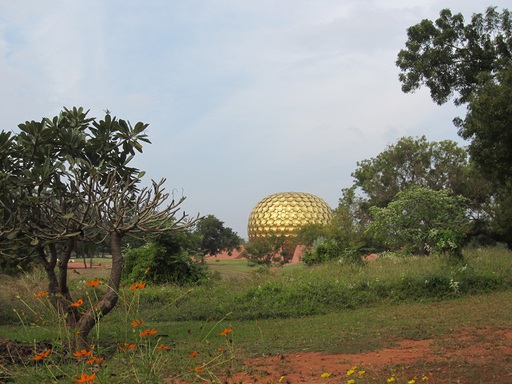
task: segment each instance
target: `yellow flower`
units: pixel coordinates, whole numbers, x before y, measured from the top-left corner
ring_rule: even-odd
[[[350,376],[354,374],[357,368],[357,366],[353,366],[352,368],[347,371],[347,376]]]
[[[424,381],[428,381],[428,377],[427,376],[423,376],[421,380]]]
[[[278,381],[281,382],[283,382],[285,380],[285,376],[281,376]]]
[[[387,379],[387,383],[390,383],[395,382],[395,377],[393,376]]]
[[[347,384],[355,384],[355,380],[353,379],[351,379],[347,381]]]
[[[413,379],[410,380],[406,383],[411,384],[415,384],[415,380]]]
[[[331,376],[331,374],[327,372],[326,372],[322,374],[321,377],[322,378],[327,378]]]
[[[360,370],[359,372],[358,370],[358,374],[361,378],[365,373],[365,371],[364,370]]]

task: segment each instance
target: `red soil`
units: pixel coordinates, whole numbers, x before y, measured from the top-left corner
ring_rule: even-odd
[[[460,334],[454,334],[442,340],[402,340],[393,347],[375,351],[356,354],[331,354],[319,352],[310,352],[265,356],[244,360],[245,371],[223,380],[224,383],[236,384],[263,383],[345,383],[352,378],[357,379],[359,370],[364,370],[364,382],[386,383],[393,373],[397,374],[395,383],[406,383],[416,377],[415,383],[463,383],[467,384],[481,382],[512,384],[512,330],[492,330],[480,329],[478,330],[466,330]],[[353,375],[348,376],[347,372],[353,367],[358,367]],[[326,373],[330,377],[321,377]],[[475,377],[475,369],[479,375]]]

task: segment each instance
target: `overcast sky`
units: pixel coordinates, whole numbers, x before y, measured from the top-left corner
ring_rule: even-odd
[[[149,123],[150,145],[146,145],[135,165],[146,171],[148,180],[166,178],[167,191],[188,196],[184,207],[189,214],[213,214],[245,238],[248,217],[253,207],[267,195],[285,191],[307,192],[319,196],[334,208],[341,196],[341,189],[350,186],[357,161],[373,157],[403,136],[426,136],[429,141],[451,139],[464,144],[457,135],[451,120],[465,111],[450,104],[438,106],[432,102],[427,89],[411,94],[402,94],[395,64],[397,54],[406,42],[406,28],[426,18],[435,19],[443,8],[463,13],[468,21],[475,12],[484,12],[487,6],[509,7],[510,2],[399,0],[222,0],[100,1],[0,0],[0,121],[2,130],[15,130],[19,123],[57,115],[62,107],[82,106],[91,110],[91,116],[103,117],[105,108],[118,118]]]

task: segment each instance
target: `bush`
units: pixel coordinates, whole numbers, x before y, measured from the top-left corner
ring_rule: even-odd
[[[157,284],[164,283],[170,283],[182,285],[200,282],[208,278],[208,272],[207,265],[196,260],[184,249],[174,249],[165,247],[165,245],[151,241],[138,248],[125,251],[125,279],[130,282],[141,281],[149,281]]]
[[[342,253],[342,250],[338,243],[333,239],[323,237],[319,237],[313,242],[313,246],[311,251],[306,251],[302,257],[303,264],[310,265],[324,263],[331,260],[335,260],[339,258]]]

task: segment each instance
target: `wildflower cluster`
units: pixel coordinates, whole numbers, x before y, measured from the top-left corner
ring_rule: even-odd
[[[131,329],[124,342],[118,343],[117,351],[107,365],[101,351],[96,349],[94,345],[68,352],[66,348],[46,349],[35,352],[33,359],[37,367],[42,363],[46,370],[52,371],[57,368],[68,378],[68,382],[83,383],[103,382],[105,378],[111,376],[107,369],[115,367],[119,362],[128,363],[133,367],[144,367],[144,374],[146,379],[161,379],[162,371],[170,361],[164,357],[164,353],[171,351],[172,347],[162,342],[158,329],[147,325],[145,319],[138,316],[134,316],[126,322]],[[190,360],[183,372],[174,377],[185,384],[190,377],[190,382],[200,381],[205,382],[216,378],[214,371],[234,358],[234,349],[232,337],[233,327],[229,326],[218,331],[217,337],[226,341],[226,345],[222,347],[216,347],[215,351],[209,350],[204,351],[192,349],[188,354]],[[127,313],[139,313],[139,304],[140,296],[137,292],[146,288],[146,283],[139,281],[129,286],[128,292],[133,291],[126,301],[126,307]],[[56,363],[69,353],[74,357],[76,363],[67,365],[64,370]],[[93,288],[97,287],[102,283],[98,277],[81,283],[88,287]],[[83,308],[86,297],[74,301],[70,301],[68,305],[75,308]],[[50,294],[45,291],[34,294],[34,298],[44,298]],[[80,335],[79,330],[72,336],[76,337]],[[205,340],[208,346],[209,341]],[[149,367],[149,372],[145,370]]]
[[[352,366],[348,371],[347,369],[346,376],[348,377],[347,384],[355,384],[358,377],[359,378],[363,378],[366,372],[365,370],[356,366]]]

